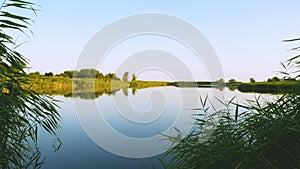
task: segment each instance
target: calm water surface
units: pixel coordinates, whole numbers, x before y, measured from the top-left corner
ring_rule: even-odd
[[[45,162],[42,168],[52,169],[69,168],[76,169],[82,168],[97,169],[102,168],[106,169],[117,168],[126,168],[130,169],[141,168],[152,168],[153,165],[156,168],[162,168],[158,159],[163,156],[163,153],[152,156],[146,152],[157,152],[157,144],[161,144],[161,150],[166,149],[171,145],[171,141],[165,140],[153,141],[153,147],[150,140],[150,146],[145,143],[145,147],[128,143],[128,147],[122,143],[127,139],[112,140],[121,137],[111,137],[109,131],[103,129],[97,118],[104,119],[105,125],[110,127],[113,131],[127,138],[136,140],[154,138],[163,134],[176,134],[172,127],[178,128],[183,136],[187,134],[193,127],[193,122],[192,115],[197,112],[191,109],[199,107],[199,96],[205,97],[207,95],[211,98],[224,96],[227,100],[235,96],[240,103],[244,102],[248,99],[252,99],[260,94],[246,93],[242,93],[225,89],[221,91],[217,89],[185,88],[181,89],[173,87],[163,87],[139,90],[133,95],[129,89],[127,97],[121,89],[114,95],[103,95],[93,100],[86,100],[78,98],[66,98],[62,96],[55,96],[55,98],[62,101],[59,105],[61,106],[60,112],[62,117],[60,130],[58,136],[62,143],[61,147],[58,151],[54,152],[55,148],[58,144],[53,137],[41,130],[39,134],[39,143],[42,153],[46,158]],[[143,154],[150,157],[137,158],[127,157],[131,155],[138,154]],[[99,146],[99,139],[105,138],[108,145]],[[124,150],[116,153],[109,147],[115,147],[117,151],[125,146]],[[269,99],[276,96],[264,94],[263,97]],[[100,138],[94,137],[93,139],[93,134],[100,136]],[[91,129],[94,133],[89,133]],[[96,105],[94,108],[90,105]]]

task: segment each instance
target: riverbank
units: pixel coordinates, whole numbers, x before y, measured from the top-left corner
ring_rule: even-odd
[[[300,94],[300,82],[298,81],[280,81],[278,82],[260,82],[246,83],[242,83],[238,84],[235,86],[239,91],[244,92],[266,93],[275,94]]]
[[[293,93],[300,94],[300,81],[290,81],[264,82],[260,82],[244,83],[240,82],[236,83],[228,83],[201,81],[196,82],[182,81],[175,82],[161,81],[149,81],[137,80],[126,82],[119,80],[106,79],[92,78],[70,78],[58,76],[53,76],[49,77],[45,76],[41,76],[37,78],[31,78],[32,84],[24,87],[30,88],[39,94],[60,95],[68,96],[69,95],[76,95],[76,93],[97,93],[97,95],[108,94],[108,95],[113,94],[117,91],[121,89],[131,88],[135,90],[153,87],[158,87],[171,86],[183,88],[222,88],[227,87],[232,90],[238,90],[241,92],[250,92],[261,93],[280,94]]]
[[[42,76],[44,77],[35,78],[31,78],[31,85],[25,86],[26,88],[30,88],[36,92],[40,94],[58,95],[62,95],[66,96],[71,95],[75,95],[78,93],[97,93],[98,95],[107,94],[113,94],[115,90],[118,90],[122,88],[128,88],[130,84],[129,82],[125,82],[118,80],[106,80],[94,78],[69,78],[57,76],[49,77]]]

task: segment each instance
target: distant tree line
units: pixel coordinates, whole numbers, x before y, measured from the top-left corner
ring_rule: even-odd
[[[296,80],[298,79],[289,77],[287,78],[288,77],[282,78],[280,78],[276,76],[275,76],[271,78],[269,78],[268,77],[267,82],[273,82],[288,81],[298,81]],[[242,83],[234,79],[230,79],[229,78],[228,83],[231,84]],[[248,80],[252,83],[254,83],[257,81],[252,77]]]
[[[102,79],[106,81],[113,80],[117,80],[121,81],[121,79],[114,73],[109,73],[105,74],[105,75],[96,69],[82,69],[80,70],[67,70],[62,73],[56,74],[56,75],[52,72],[47,72],[43,75],[39,73],[41,72],[36,71],[36,72],[29,73],[29,76],[34,78],[38,78],[42,76],[48,76],[46,77],[57,76],[69,78],[93,78]],[[128,80],[129,76],[129,72],[126,72],[123,74],[122,81],[126,82],[130,81]],[[132,81],[134,81],[138,78],[137,77],[134,73],[132,76]]]

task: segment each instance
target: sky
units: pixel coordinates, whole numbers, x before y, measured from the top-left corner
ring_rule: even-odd
[[[54,0],[49,1],[39,0],[33,1],[40,5],[41,10],[36,18],[34,17],[35,22],[30,29],[35,33],[31,37],[28,42],[20,47],[21,52],[29,59],[31,71],[39,71],[43,73],[51,71],[55,73],[58,73],[75,68],[78,59],[87,42],[100,30],[107,25],[119,19],[130,15],[153,12],[171,15],[182,19],[196,27],[209,41],[214,48],[221,63],[226,80],[234,78],[240,81],[249,81],[249,77],[254,77],[259,82],[276,75],[276,72],[282,69],[280,63],[292,55],[288,50],[296,45],[289,43],[283,43],[282,40],[300,36],[300,22],[298,21],[300,14],[299,8],[300,4],[299,0],[282,1],[278,0],[271,1],[271,0],[264,1],[258,0],[248,1],[244,0],[220,1],[213,0],[209,1],[189,1],[169,0],[135,1],[131,0],[125,1],[118,0],[102,1],[91,0],[81,1],[76,1],[66,0],[62,1]],[[100,70],[105,73],[113,71],[109,65],[120,64],[118,58],[106,58],[111,59],[99,66]],[[202,68],[193,61],[183,57],[184,62],[195,72],[202,72]],[[130,46],[139,45],[141,41],[146,41],[142,38],[136,38],[127,43]],[[148,75],[151,80],[156,77],[150,77],[148,72],[141,76],[146,79]],[[195,74],[198,81],[205,76]],[[156,43],[149,43],[149,48],[154,48]],[[155,42],[155,37],[149,37],[151,42]],[[165,40],[166,44],[172,44],[171,40]],[[157,80],[165,79],[163,75]],[[160,39],[157,41],[164,41],[164,39]]]

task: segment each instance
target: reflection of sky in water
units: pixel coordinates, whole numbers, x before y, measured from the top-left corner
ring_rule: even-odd
[[[62,116],[61,129],[58,135],[61,141],[62,141],[62,145],[59,151],[55,152],[53,147],[54,141],[54,137],[53,137],[41,130],[40,129],[39,136],[39,143],[43,156],[46,156],[46,159],[42,169],[51,169],[58,168],[56,169],[65,168],[80,169],[84,168],[93,169],[106,168],[104,169],[118,168],[127,169],[138,168],[142,168],[142,164],[149,167],[153,165],[158,166],[157,168],[161,168],[160,161],[159,163],[158,158],[163,156],[157,156],[150,158],[136,159],[124,158],[110,153],[106,151],[98,146],[89,138],[81,127],[79,122],[77,118],[72,99],[60,97],[55,97],[63,102],[59,104],[61,107],[60,112]],[[88,103],[91,100],[87,100]]]
[[[98,145],[108,151],[121,156],[133,158],[149,157],[160,154],[166,151],[166,146],[171,143],[161,134],[170,135],[173,127],[174,127],[181,131],[182,136],[189,134],[194,124],[195,119],[191,119],[193,111],[180,111],[183,110],[197,107],[199,100],[199,94],[196,89],[189,88],[181,89],[173,87],[163,87],[159,88],[151,88],[140,90],[133,96],[125,97],[121,92],[111,96],[104,96],[94,101],[77,100],[75,105],[76,105],[77,114],[83,128],[91,139]],[[145,110],[141,110],[134,105],[147,103],[149,106],[142,106]]]
[[[58,152],[55,152],[53,147],[54,139],[43,131],[39,131],[39,144],[42,150],[43,156],[47,156],[45,163],[42,168],[70,168],[74,169],[85,168],[93,169],[100,168],[142,168],[142,164],[151,169],[153,164],[156,168],[162,168],[158,159],[160,156],[156,156],[149,158],[134,159],[132,158],[125,158],[109,153],[94,143],[87,135],[81,127],[74,108],[74,104],[72,99],[59,96],[55,98],[64,101],[60,103],[61,108],[60,111],[62,118],[61,125],[62,127],[58,135],[62,142],[62,146]],[[123,117],[116,109],[112,109],[112,96],[103,96],[97,99],[97,104],[101,111],[104,110],[103,116],[112,127],[117,131],[125,135],[128,135],[132,137],[149,137],[165,130],[173,124],[177,117],[178,109],[183,111],[179,113],[190,114],[197,113],[189,109],[199,107],[199,95],[203,97],[209,94],[210,96],[212,91],[218,91],[215,89],[196,89],[199,93],[195,92],[195,89],[183,89],[184,92],[192,92],[198,97],[189,99],[189,97],[179,105],[179,98],[180,89],[176,88],[154,88],[152,89],[138,90],[135,96],[130,95],[129,98],[136,107],[137,110],[149,110],[151,107],[151,92],[162,89],[161,92],[165,94],[166,99],[166,111],[153,122],[149,123],[134,123]],[[236,96],[240,103],[245,102],[245,99],[254,99],[253,94],[249,93],[241,93],[237,91],[233,92],[226,89],[224,93],[228,101],[232,96]],[[124,99],[123,92],[119,92],[114,96]],[[192,121],[191,120],[181,119],[185,121],[181,124],[186,124]],[[82,102],[94,102],[91,100],[85,100]],[[89,111],[89,107],[85,107],[87,114]],[[270,95],[263,95],[265,97],[270,99]],[[156,96],[160,97],[163,95],[155,94]],[[183,127],[181,128],[186,129],[189,127]]]
[[[146,89],[138,91],[136,95],[128,97],[124,96],[120,93],[113,97],[103,97],[99,99],[98,106],[102,114],[109,125],[119,132],[130,137],[137,137],[141,138],[146,137],[150,137],[162,133],[173,125],[177,119],[179,113],[189,113],[181,109],[182,103],[186,102],[181,100],[181,91],[177,89],[173,88],[164,89],[160,88],[158,89],[153,88],[151,89]],[[142,116],[141,117],[140,121],[131,120],[130,116],[134,116],[136,115]],[[148,115],[149,120],[142,117]],[[129,106],[129,110],[123,109]],[[124,106],[124,104],[128,104],[128,106]],[[195,107],[196,105],[192,105]]]

